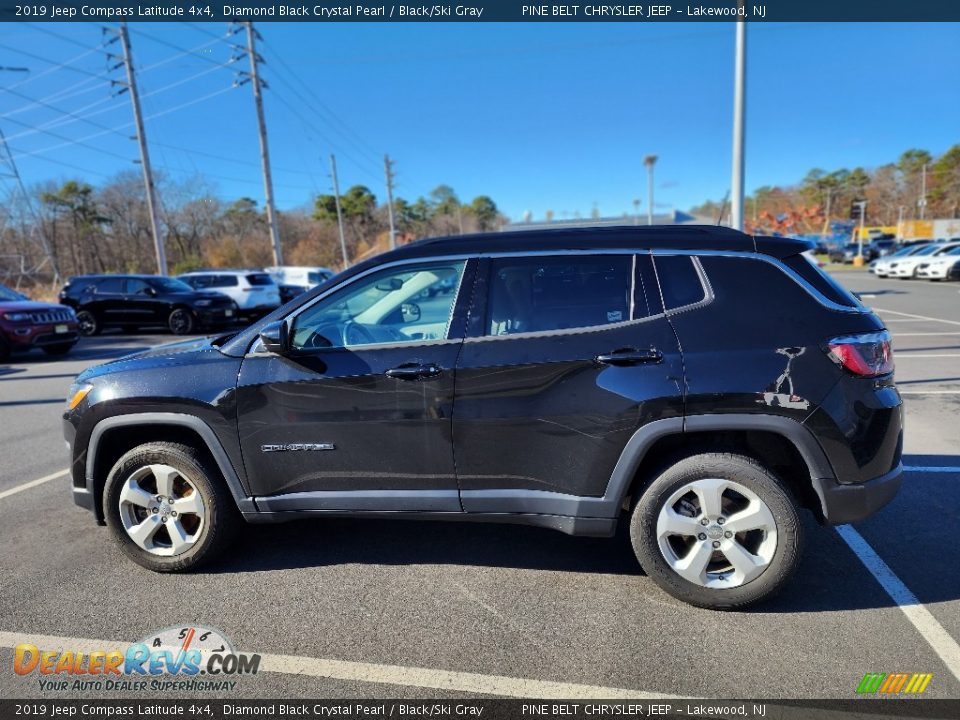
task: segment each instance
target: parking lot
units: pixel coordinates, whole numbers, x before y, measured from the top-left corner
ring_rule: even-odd
[[[853,531],[809,526],[803,564],[780,596],[748,612],[718,613],[688,607],[663,594],[637,567],[624,532],[614,539],[573,538],[547,530],[520,526],[335,519],[246,527],[235,553],[213,567],[188,575],[154,575],[125,559],[88,512],[72,505],[60,419],[68,385],[82,368],[172,339],[167,336],[110,334],[84,340],[65,360],[25,355],[0,366],[0,691],[4,697],[45,697],[33,675],[22,679],[10,671],[14,645],[24,641],[52,647],[117,647],[165,627],[195,624],[221,629],[239,650],[263,654],[262,673],[240,679],[232,697],[449,697],[471,695],[643,697],[851,698],[865,672],[933,672],[926,696],[960,699],[960,317],[958,284],[876,279],[864,272],[846,271],[835,275],[882,316],[895,340],[897,380],[906,405],[905,482],[895,501]]]

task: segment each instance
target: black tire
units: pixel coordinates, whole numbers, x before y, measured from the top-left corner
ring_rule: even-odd
[[[169,315],[167,325],[171,333],[175,335],[188,335],[193,331],[196,324],[195,318],[190,310],[185,308],[174,308]]]
[[[96,316],[93,312],[86,310],[81,310],[77,312],[77,319],[79,331],[83,336],[94,336],[100,334],[102,330],[101,324]]]
[[[768,598],[785,584],[799,562],[803,536],[803,530],[796,506],[789,492],[772,472],[753,459],[740,455],[721,453],[706,453],[682,459],[665,470],[647,487],[634,508],[630,524],[631,543],[637,558],[645,572],[665,591],[676,598],[699,607],[721,610],[739,609]],[[709,588],[686,579],[671,567],[660,548],[657,537],[657,521],[664,504],[687,483],[708,478],[732,480],[753,493],[765,504],[773,517],[777,533],[776,546],[766,568],[754,579],[731,588]]]
[[[43,350],[47,355],[54,356],[60,356],[68,354],[72,349],[76,343],[74,342],[69,342],[67,343],[61,343],[43,346]]]
[[[214,469],[204,455],[191,446],[167,442],[154,442],[138,446],[124,454],[111,469],[105,484],[103,497],[105,517],[114,539],[122,551],[137,564],[156,572],[179,572],[193,569],[216,558],[230,544],[238,529],[240,517],[234,501],[218,471]],[[134,473],[150,464],[162,464],[172,467],[192,484],[201,497],[205,510],[202,523],[196,531],[198,538],[186,551],[179,555],[163,556],[152,554],[135,543],[124,527],[120,508],[120,494],[125,482]]]

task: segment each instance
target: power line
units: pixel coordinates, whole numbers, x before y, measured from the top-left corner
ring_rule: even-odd
[[[57,69],[65,69],[91,77],[102,77],[102,74],[97,74],[90,71],[79,69],[65,63],[59,63],[26,51],[15,48],[11,46],[0,43],[0,48],[19,54],[44,63],[57,66]]]
[[[8,118],[6,122],[11,122],[20,126],[30,128],[37,132],[62,140],[66,141],[71,144],[86,148],[107,155],[128,161],[130,158],[119,154],[112,151],[96,147],[80,141],[74,140],[70,138],[48,130],[34,128],[26,123]]]
[[[57,38],[62,41],[82,48],[88,48],[88,45],[68,36],[56,32],[42,25],[34,23],[25,23],[25,25],[37,31],[42,32],[53,37]],[[89,52],[107,52],[103,49],[106,45],[103,43]]]
[[[202,55],[195,54],[195,50],[188,50],[181,47],[168,41],[157,38],[138,30],[132,30],[131,33],[178,51],[183,54],[194,54],[196,58],[222,67],[224,64],[217,61],[212,58],[209,58]],[[200,47],[205,47],[214,43],[208,43]]]

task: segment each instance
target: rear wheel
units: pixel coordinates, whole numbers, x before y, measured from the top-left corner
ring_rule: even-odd
[[[91,312],[87,310],[81,310],[76,314],[79,331],[83,336],[91,336],[99,334],[102,329],[96,316]]]
[[[714,609],[741,608],[766,598],[783,586],[798,564],[802,539],[802,527],[795,504],[779,480],[758,462],[741,455],[710,453],[685,458],[667,469],[646,489],[633,511],[630,528],[632,545],[642,567],[659,586],[674,597],[697,606]]]
[[[237,527],[238,514],[232,498],[216,472],[195,448],[177,443],[155,442],[136,447],[121,457],[111,470],[104,487],[104,507],[106,519],[115,539],[124,553],[138,564],[156,572],[173,572],[186,570],[212,560],[227,546]]]
[[[171,332],[176,335],[186,335],[193,331],[195,324],[195,320],[193,314],[188,310],[184,308],[175,308],[170,314],[168,318],[168,327]]]

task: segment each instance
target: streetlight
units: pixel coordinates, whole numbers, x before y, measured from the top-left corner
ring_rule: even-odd
[[[859,220],[860,218],[858,237],[858,255],[862,265],[863,247],[863,241],[865,217],[865,208],[867,204],[866,200],[853,202],[853,205],[857,206],[859,210]]]
[[[654,192],[653,188],[654,166],[658,158],[656,155],[648,155],[644,157],[643,162],[647,169],[648,177],[648,225],[653,225]]]
[[[733,229],[743,231],[744,165],[744,124],[745,102],[745,70],[746,22],[742,15],[736,22],[735,66],[734,89],[733,147],[732,154],[731,209],[731,218]],[[743,0],[739,0],[738,8],[742,9],[744,5]]]

